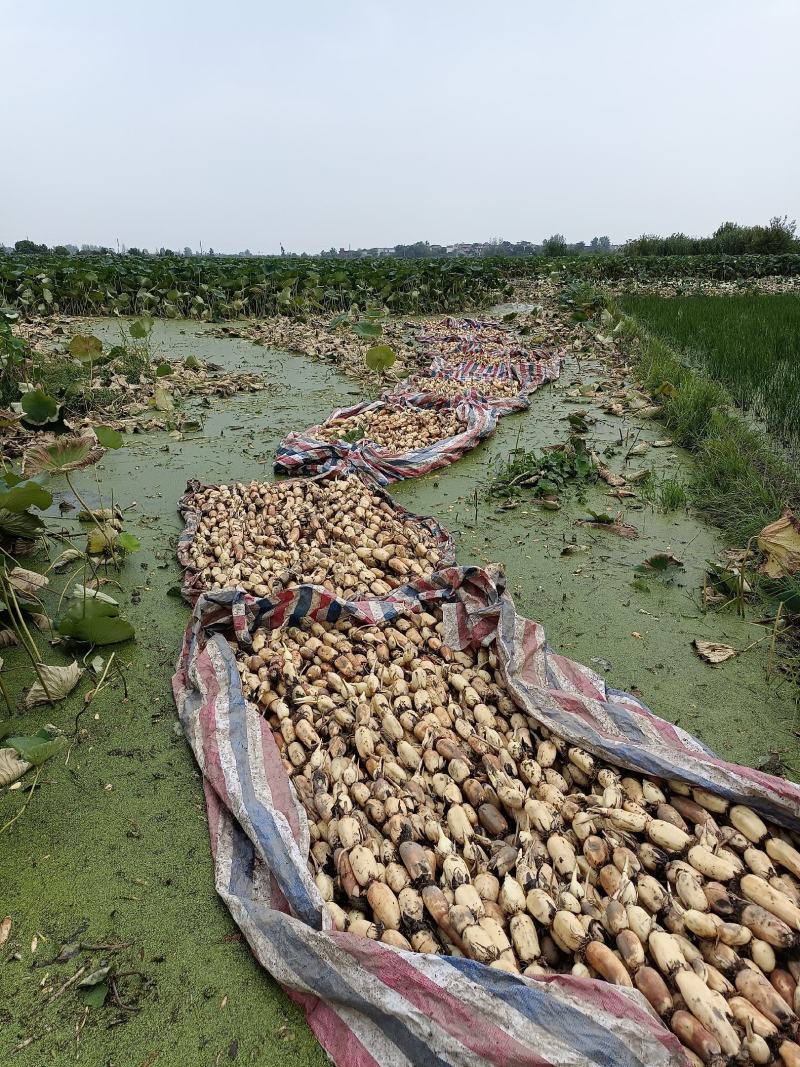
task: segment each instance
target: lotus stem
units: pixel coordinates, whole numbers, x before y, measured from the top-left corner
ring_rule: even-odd
[[[31,660],[33,667],[49,703],[54,704],[44,676],[41,670],[41,663],[38,647],[25,621],[24,616],[12,585],[8,582],[7,577],[3,576],[2,588],[8,602],[14,630],[22,640],[22,645]]]
[[[68,471],[64,471],[65,478],[73,494],[101,533],[105,536],[105,531],[102,525],[95,515],[94,511],[80,495],[74,485]],[[111,541],[110,546],[112,562],[117,565],[117,558],[113,542]]]

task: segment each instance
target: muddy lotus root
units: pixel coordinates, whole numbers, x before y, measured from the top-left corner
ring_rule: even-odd
[[[465,391],[474,390],[489,398],[514,398],[520,393],[520,386],[518,382],[512,379],[493,379],[478,377],[456,378],[420,377],[415,383],[415,387],[422,391],[431,392],[451,398],[462,395]]]
[[[386,499],[370,490],[356,476],[333,479],[223,485],[197,491],[191,503],[201,515],[185,561],[196,574],[195,587],[210,590],[237,587],[258,596],[267,596],[288,586],[306,583],[320,585],[343,597],[384,596],[403,583],[437,569],[442,559],[435,537],[415,518],[398,512]]]
[[[397,453],[410,452],[459,434],[465,429],[464,420],[451,410],[440,411],[431,409],[382,407],[372,411],[367,411],[338,419],[331,425],[315,428],[314,438],[330,442],[346,439],[354,439],[357,433],[361,439]]]
[[[492,650],[454,651],[444,646],[439,611],[431,609],[378,627],[342,620],[333,625],[305,620],[301,627],[255,633],[251,652],[236,651],[243,690],[267,718],[308,818],[311,840],[310,865],[334,926],[405,949],[466,956],[492,967],[526,975],[568,973],[637,988],[681,1041],[691,1064],[775,1063],[800,1067],[797,1033],[800,1004],[800,852],[792,836],[750,810],[700,789],[619,771],[534,724],[511,700]]]

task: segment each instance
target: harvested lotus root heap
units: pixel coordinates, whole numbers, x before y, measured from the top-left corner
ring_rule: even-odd
[[[397,453],[414,451],[461,433],[465,427],[465,421],[452,410],[422,409],[408,406],[396,407],[386,406],[339,419],[329,425],[315,428],[314,437],[324,441],[355,440],[365,440]]]
[[[442,561],[441,549],[433,535],[414,517],[400,513],[378,493],[371,492],[359,478],[349,476],[316,480],[301,479],[284,482],[222,485],[196,491],[191,506],[201,512],[195,535],[182,561],[197,574],[193,588],[209,591],[235,587],[258,596],[268,596],[288,586],[306,583],[320,585],[345,598],[386,595],[401,584],[437,569]]]
[[[523,360],[532,361],[536,359],[536,352],[521,347],[508,340],[503,344],[494,344],[477,337],[475,338],[458,338],[451,340],[436,341],[434,346],[429,350],[430,354],[440,357],[449,365],[455,365],[470,359],[474,359],[484,365],[493,366],[503,363]]]
[[[433,377],[420,377],[414,381],[414,388],[422,392],[431,392],[451,398],[459,396],[465,392],[473,389],[489,398],[510,398],[517,397],[520,391],[520,384],[516,380],[508,378],[500,379],[491,379],[480,377],[470,377],[461,379]]]
[[[568,973],[637,988],[685,1046],[690,1063],[798,1065],[800,855],[793,837],[746,807],[689,785],[619,771],[540,728],[511,701],[493,650],[452,651],[443,644],[439,608],[371,627],[343,618],[333,626],[306,619],[301,627],[256,631],[251,652],[236,652],[244,693],[266,715],[307,816],[311,835],[310,865],[334,926],[405,949],[467,956],[492,967],[529,975]]]

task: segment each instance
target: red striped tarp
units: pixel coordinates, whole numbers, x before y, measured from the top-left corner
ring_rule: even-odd
[[[428,374],[413,376],[400,383],[391,395],[404,397],[411,403],[424,404],[430,395],[438,395],[430,389],[430,379],[445,379],[469,383],[459,395],[469,401],[486,404],[501,416],[528,409],[530,398],[542,385],[559,377],[562,363],[562,355],[554,351],[541,360],[516,360],[487,364],[481,362],[479,357],[468,359],[454,365],[449,364],[439,356],[434,357]],[[495,396],[482,391],[480,382],[509,382],[515,389],[515,395]]]
[[[423,350],[441,363],[454,366],[468,357],[487,364],[519,361],[532,362],[551,359],[553,350],[526,347],[521,336],[514,337],[514,331],[506,325],[490,320],[459,319],[449,318],[438,324],[428,325],[417,339]]]
[[[333,622],[345,613],[372,625],[439,600],[443,607],[448,643],[458,648],[473,642],[494,647],[513,698],[532,719],[621,767],[711,788],[793,829],[800,827],[800,788],[783,780],[721,761],[689,734],[656,717],[634,696],[608,689],[599,674],[552,651],[540,624],[517,615],[500,571],[450,567],[382,599],[348,603],[317,587],[290,588],[272,600],[260,600],[232,590],[199,597],[172,684],[180,718],[204,778],[217,888],[261,963],[305,1009],[309,1025],[333,1060],[343,1067],[408,1067],[413,1064],[524,1067],[646,1067],[674,1067],[685,1062],[677,1039],[665,1029],[638,992],[568,975],[530,978],[505,973],[465,959],[408,952],[332,929],[307,864],[309,837],[305,813],[286,774],[272,733],[256,707],[244,700],[230,640],[247,648],[254,628],[293,625],[305,616]]]
[[[422,403],[412,404],[407,397],[388,394],[379,400],[365,402],[334,411],[323,425],[327,428],[336,425],[339,420],[367,412],[394,407],[406,410],[416,408],[452,409],[463,422],[463,430],[453,436],[405,453],[399,453],[377,445],[366,438],[352,443],[341,441],[324,441],[314,435],[316,426],[300,433],[291,433],[280,443],[273,466],[276,473],[322,472],[334,469],[359,472],[373,478],[378,484],[385,485],[405,478],[421,476],[455,461],[493,432],[497,424],[497,413],[484,403],[456,399],[455,403],[444,397],[427,394]]]
[[[334,411],[324,425],[328,427],[343,417],[374,409],[379,405],[397,405],[406,408],[454,407],[464,416],[466,425],[462,433],[405,454],[393,453],[365,439],[355,442],[325,442],[314,436],[315,427],[287,435],[277,449],[274,470],[278,474],[323,472],[337,469],[361,471],[383,485],[405,478],[418,476],[452,463],[494,431],[497,417],[527,408],[530,395],[544,383],[557,379],[561,372],[562,356],[558,351],[530,349],[509,343],[513,335],[509,328],[494,321],[449,318],[439,325],[428,325],[417,338],[433,358],[426,375],[465,379],[474,378],[509,378],[519,383],[517,396],[509,398],[490,398],[478,388],[468,387],[452,400],[425,389],[419,377],[408,378],[378,400]]]

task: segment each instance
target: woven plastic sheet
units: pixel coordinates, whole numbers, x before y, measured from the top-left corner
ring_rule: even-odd
[[[300,433],[290,433],[281,443],[277,451],[274,465],[275,473],[319,473],[336,469],[362,473],[383,486],[405,478],[421,476],[454,462],[493,432],[497,424],[498,413],[485,403],[463,400],[454,402],[442,397],[431,395],[414,404],[404,395],[393,394],[376,401],[362,403],[334,411],[324,424],[324,428],[334,428],[343,420],[366,413],[395,408],[413,414],[414,409],[451,410],[461,421],[463,428],[459,433],[414,450],[400,453],[378,445],[366,438],[350,443],[342,440],[326,441],[315,435],[315,426]]]
[[[493,320],[463,319],[447,318],[437,325],[429,325],[417,338],[419,345],[432,359],[434,368],[443,366],[453,368],[468,359],[486,365],[541,362],[547,364],[561,355],[558,351],[525,346],[523,337],[515,339],[507,326]]]
[[[501,416],[525,410],[530,406],[530,397],[543,385],[558,378],[561,372],[562,358],[559,353],[552,353],[540,360],[521,359],[485,364],[477,357],[452,365],[439,357],[434,357],[428,374],[414,376],[399,384],[392,395],[403,396],[411,403],[424,404],[433,396],[440,395],[430,386],[435,382],[445,380],[457,389],[460,382],[463,387],[456,395],[472,403],[486,404]],[[496,395],[482,387],[484,382],[488,386],[499,384],[505,386],[504,395]]]
[[[635,696],[608,689],[598,674],[553,652],[540,625],[517,614],[498,571],[451,567],[379,600],[346,602],[315,586],[287,590],[274,600],[259,600],[231,590],[198,599],[173,682],[180,717],[204,778],[217,888],[262,965],[304,1006],[310,1027],[337,1064],[405,1067],[409,1064],[474,1065],[658,1067],[685,1063],[677,1039],[665,1029],[636,991],[570,975],[527,978],[499,971],[466,959],[412,953],[333,929],[307,865],[309,837],[305,814],[284,769],[274,737],[256,707],[244,700],[230,640],[246,648],[255,628],[294,625],[305,617],[333,621],[347,613],[366,624],[380,624],[437,600],[442,604],[447,643],[456,648],[473,643],[494,647],[513,698],[531,718],[619,767],[684,781],[717,791],[791,828],[800,824],[800,788],[788,782],[719,760],[696,739],[653,715]]]

